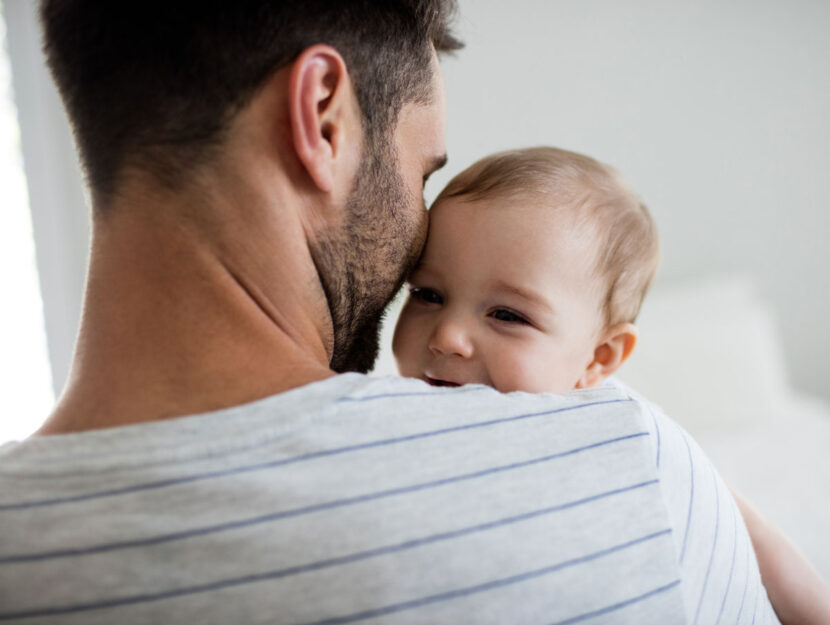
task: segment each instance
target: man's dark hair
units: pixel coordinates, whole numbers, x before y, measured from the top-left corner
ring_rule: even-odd
[[[292,62],[305,48],[318,43],[330,44],[342,54],[352,77],[367,134],[388,133],[404,103],[427,100],[430,96],[432,45],[439,52],[451,52],[462,47],[450,30],[456,0],[122,0],[104,3],[93,0],[41,0],[41,15],[47,59],[67,108],[92,191],[105,197],[115,190],[118,175],[128,166],[149,172],[166,185],[174,188],[185,173],[210,158],[211,148],[219,144],[230,121],[274,71]]]

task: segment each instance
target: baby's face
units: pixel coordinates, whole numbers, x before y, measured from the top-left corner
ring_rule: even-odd
[[[553,211],[530,200],[468,200],[463,197],[446,200],[431,209],[428,240],[421,260],[409,279],[410,294],[396,327],[393,349],[401,375],[440,385],[485,384],[504,392],[516,391],[564,393],[578,386],[592,360],[602,326],[601,302],[603,290],[592,270],[596,253],[593,235],[582,233],[562,211]]]

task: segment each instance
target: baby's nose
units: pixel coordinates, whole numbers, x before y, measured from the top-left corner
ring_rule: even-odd
[[[470,358],[473,354],[473,341],[467,324],[457,316],[445,315],[436,325],[429,341],[428,346],[431,352],[436,355],[456,355],[465,358]]]

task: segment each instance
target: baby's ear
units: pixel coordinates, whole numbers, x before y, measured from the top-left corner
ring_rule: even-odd
[[[621,323],[610,328],[601,336],[601,341],[594,350],[594,357],[577,383],[575,388],[587,388],[595,386],[616,372],[632,353],[636,344],[638,334],[637,329],[632,323]]]

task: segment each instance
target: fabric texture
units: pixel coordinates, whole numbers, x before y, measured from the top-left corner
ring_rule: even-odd
[[[0,448],[0,623],[274,623],[297,624],[348,623],[653,623],[658,624],[777,623],[762,585],[746,530],[726,487],[697,445],[657,408],[621,387],[577,391],[565,396],[498,393],[486,387],[432,388],[419,381],[347,374],[242,406],[208,414],[92,432],[31,439]]]

